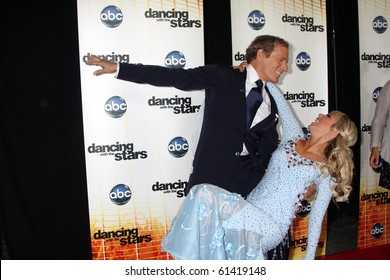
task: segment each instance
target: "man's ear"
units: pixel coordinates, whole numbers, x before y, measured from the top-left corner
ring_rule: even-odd
[[[264,56],[264,50],[263,49],[259,49],[257,52],[257,58],[262,59]]]

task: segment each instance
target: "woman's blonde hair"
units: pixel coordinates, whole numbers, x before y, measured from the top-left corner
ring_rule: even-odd
[[[352,183],[354,167],[353,156],[353,152],[350,147],[351,147],[357,142],[358,132],[356,125],[351,121],[347,115],[339,111],[333,111],[329,113],[331,117],[337,119],[337,122],[332,126],[339,131],[339,135],[330,142],[325,152],[327,159],[327,163],[321,168],[323,172],[333,177],[334,183],[332,188],[333,198],[336,202],[347,201],[352,189],[351,183]]]

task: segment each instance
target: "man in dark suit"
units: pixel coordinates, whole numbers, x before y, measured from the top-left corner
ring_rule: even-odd
[[[99,75],[107,73],[117,73],[116,78],[136,83],[143,83],[163,87],[174,87],[181,90],[205,90],[205,97],[203,121],[198,143],[193,162],[193,170],[189,179],[187,193],[192,186],[203,183],[213,184],[246,197],[261,179],[267,167],[270,158],[278,143],[278,135],[276,127],[278,122],[276,105],[272,97],[268,94],[267,83],[277,83],[281,75],[288,70],[288,62],[289,44],[284,40],[278,37],[267,35],[262,35],[255,38],[246,51],[246,59],[249,65],[242,71],[229,66],[215,64],[189,69],[175,69],[158,66],[109,62],[94,56],[90,56],[87,65],[101,66],[101,69],[95,71],[93,75]],[[260,87],[262,103],[255,110],[253,120],[247,124],[247,97],[253,88]],[[285,259],[288,254],[288,244],[279,249],[284,252],[281,257],[276,255],[277,259]],[[271,254],[268,258],[276,258]]]

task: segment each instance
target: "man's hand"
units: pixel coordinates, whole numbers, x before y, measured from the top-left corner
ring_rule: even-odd
[[[95,71],[93,74],[97,76],[100,75],[110,73],[115,73],[117,70],[117,63],[112,62],[102,59],[101,59],[94,55],[90,55],[89,57],[88,55],[88,61],[85,63],[88,65],[100,66],[102,68],[100,69]]]
[[[372,168],[377,169],[379,164],[380,153],[378,147],[372,147],[371,152],[369,159],[369,163]]]

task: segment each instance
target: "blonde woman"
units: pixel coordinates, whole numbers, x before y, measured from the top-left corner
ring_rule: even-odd
[[[176,259],[267,259],[267,253],[282,241],[290,227],[296,211],[309,185],[314,182],[317,186],[317,192],[309,219],[308,244],[305,259],[314,259],[323,219],[332,198],[338,202],[347,201],[350,193],[354,166],[351,147],[357,141],[357,127],[343,112],[335,111],[325,114],[320,114],[309,126],[311,137],[307,138],[303,135],[301,126],[291,110],[289,105],[275,85],[267,83],[268,90],[276,102],[283,129],[283,133],[280,144],[272,156],[266,173],[254,190],[249,194],[246,200],[237,194],[229,192],[218,186],[205,183],[194,186],[186,198],[173,221],[171,228],[162,241],[162,250],[168,252]]]

